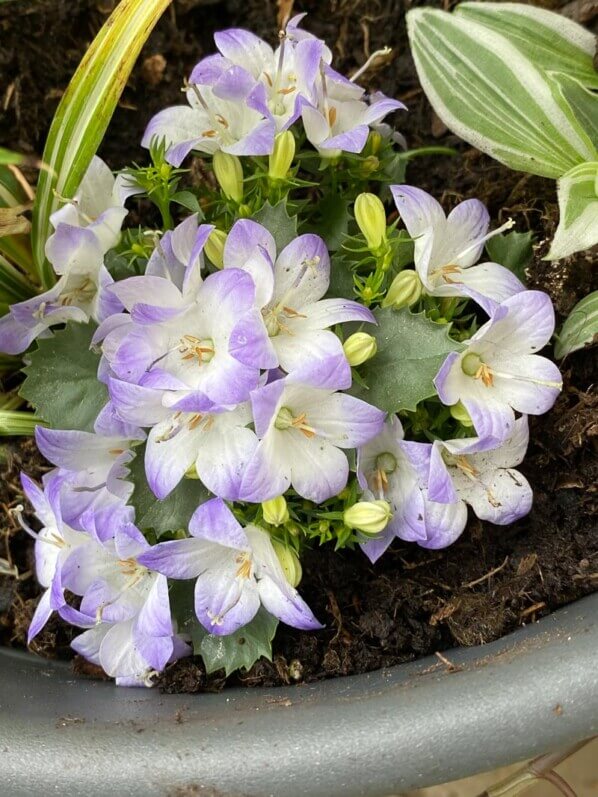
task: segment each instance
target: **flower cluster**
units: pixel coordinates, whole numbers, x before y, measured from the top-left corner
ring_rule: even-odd
[[[299,28],[299,17],[290,21],[276,51],[248,31],[230,30],[216,35],[217,54],[204,58],[193,70],[187,90],[189,106],[166,109],[151,121],[144,138],[155,164],[114,178],[103,162],[94,159],[75,198],[54,214],[46,253],[59,279],[50,291],[14,307],[0,322],[0,350],[11,353],[25,352],[35,338],[69,333],[50,329],[69,322],[93,323],[90,357],[107,402],[89,429],[36,428],[37,447],[55,467],[38,487],[24,474],[22,486],[43,528],[34,532],[17,511],[22,525],[35,538],[36,572],[44,591],[29,631],[33,640],[53,612],[83,631],[72,646],[122,684],[149,684],[170,662],[190,653],[198,634],[226,638],[265,613],[299,630],[322,627],[298,591],[301,550],[318,542],[360,547],[374,563],[396,538],[428,548],[448,547],[465,530],[469,508],[481,519],[501,526],[530,512],[533,490],[518,469],[528,447],[528,416],[548,411],[562,387],[557,366],[539,354],[554,332],[554,313],[547,294],[527,289],[514,273],[496,262],[480,262],[487,241],[512,226],[511,222],[489,233],[490,215],[477,199],[464,200],[447,216],[436,199],[412,185],[389,185],[403,231],[388,223],[383,200],[366,190],[371,170],[391,161],[394,143],[371,128],[402,103],[365,92],[333,69],[327,45]],[[170,225],[180,165],[192,149],[210,157],[220,188],[201,187],[202,211]],[[127,196],[143,192],[161,211],[165,227],[127,249],[119,238]],[[329,199],[338,185],[346,185],[346,204],[354,203],[340,254],[310,198]],[[409,375],[411,398],[402,402],[393,395],[404,377],[405,349],[434,346],[441,335],[443,348],[422,355],[422,370]],[[294,147],[305,135],[321,165],[322,186],[298,176]],[[193,589],[193,617],[185,616],[172,585],[177,579]],[[110,252],[126,264],[125,273],[110,275],[105,257]],[[252,206],[242,204],[247,182],[252,184]],[[150,514],[140,509],[143,490],[149,498]],[[165,505],[171,515],[155,519]],[[271,155],[268,169],[258,157]]]

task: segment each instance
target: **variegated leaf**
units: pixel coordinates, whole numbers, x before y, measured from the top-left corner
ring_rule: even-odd
[[[598,333],[598,290],[583,298],[573,309],[564,323],[555,345],[555,356],[560,359],[594,341]]]
[[[547,258],[551,260],[560,259],[598,244],[598,161],[582,164],[572,169],[558,180],[557,189],[560,215],[559,224]]]

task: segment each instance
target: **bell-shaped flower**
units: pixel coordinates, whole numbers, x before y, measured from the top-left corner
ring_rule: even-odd
[[[478,518],[500,525],[507,525],[526,515],[530,510],[533,498],[531,487],[523,475],[513,468],[521,463],[526,453],[529,437],[527,417],[523,416],[515,420],[511,436],[495,449],[487,450],[482,439],[476,438],[434,442],[430,465],[431,474],[429,496],[435,500],[453,503],[457,501],[470,505]]]
[[[498,264],[490,262],[475,265],[482,255],[485,241],[513,225],[510,221],[498,229],[488,234],[490,219],[485,207],[479,200],[470,199],[460,203],[446,216],[440,204],[431,195],[416,187],[406,185],[390,186],[396,206],[410,236],[414,239],[416,271],[428,294],[441,297],[469,297],[478,303],[487,314],[491,315],[497,304],[526,289],[511,271]]]
[[[342,152],[359,153],[364,149],[371,128],[379,124],[390,113],[407,107],[399,101],[391,99],[378,92],[366,98],[364,89],[338,74],[322,61],[317,86],[317,97],[314,103],[303,102],[301,109],[302,120],[307,138],[323,157],[328,158],[338,157]]]
[[[441,401],[448,406],[461,401],[470,416],[479,437],[485,439],[488,448],[493,448],[512,434],[514,427],[514,410],[527,415],[542,414],[552,407],[562,387],[562,379],[558,368],[553,362],[535,354],[547,344],[554,330],[554,311],[549,295],[539,291],[525,291],[512,296],[497,307],[490,320],[479,329],[468,342],[464,351],[449,353],[434,380]]]
[[[224,269],[239,268],[251,274],[256,287],[256,303],[260,309],[268,334],[275,365],[292,374],[295,380],[333,389],[348,388],[351,384],[351,371],[339,337],[328,329],[332,326],[348,321],[376,322],[372,313],[360,303],[346,299],[322,299],[328,289],[330,281],[330,260],[325,243],[319,236],[311,234],[301,235],[292,241],[277,255],[273,236],[266,228],[250,220],[239,220],[233,227],[227,238],[224,250]]]
[[[74,625],[89,629],[72,641],[72,647],[81,655],[100,666],[121,685],[151,685],[150,674],[163,670],[167,663],[182,654],[181,646],[174,633],[170,610],[167,580],[164,576],[150,570],[140,562],[142,555],[151,548],[138,529],[124,518],[115,526],[114,518],[107,518],[92,512],[86,518],[89,534],[85,543],[71,552],[62,566],[62,581],[65,588],[82,598],[78,610],[66,604],[60,608],[61,617]]]
[[[219,54],[209,56],[198,63],[191,74],[190,82],[197,85],[213,87],[220,84],[226,76],[237,73],[250,76],[257,87],[264,91],[265,103],[278,131],[286,130],[299,116],[301,109],[301,101],[315,102],[315,86],[322,60],[330,57],[330,53],[322,41],[298,29],[296,17],[287,28],[287,32],[281,35],[279,47],[274,50],[269,44],[249,31],[238,29],[231,29],[216,33],[214,37]]]
[[[87,535],[73,529],[63,521],[60,502],[61,480],[53,478],[53,474],[46,478],[43,490],[25,474],[21,473],[21,481],[24,494],[33,507],[35,513],[42,526],[39,532],[33,531],[21,517],[22,506],[16,513],[21,526],[35,541],[34,551],[36,578],[44,589],[28,629],[28,643],[41,632],[54,610],[59,610],[64,603],[61,569],[65,561],[74,549],[88,540]]]
[[[11,354],[23,353],[37,337],[47,337],[51,327],[71,321],[85,323],[91,318],[99,322],[121,310],[121,304],[107,289],[113,284],[113,280],[103,263],[103,252],[97,237],[90,230],[61,224],[47,243],[46,252],[56,271],[62,275],[51,289],[26,301],[12,305],[8,314],[0,319],[0,352]]]
[[[75,430],[60,430],[37,426],[35,431],[36,443],[43,456],[58,467],[58,472],[62,478],[61,511],[63,520],[74,528],[81,529],[81,516],[92,507],[105,507],[113,503],[126,502],[132,493],[133,485],[126,480],[128,473],[126,465],[135,456],[131,446],[146,439],[141,429],[124,423],[115,417],[113,407],[109,402],[95,421],[95,433]]]
[[[282,494],[291,486],[304,498],[319,503],[337,494],[346,486],[349,470],[347,457],[343,450],[363,446],[380,432],[384,423],[385,413],[374,407],[352,396],[295,382],[289,377],[272,382],[254,391],[251,396],[255,430],[260,442],[246,470],[241,491],[241,500],[256,502],[268,500]]]
[[[160,543],[138,558],[140,563],[173,579],[195,579],[195,610],[198,620],[209,633],[220,636],[228,635],[250,622],[262,606],[271,614],[287,624],[300,629],[310,630],[322,627],[297,591],[287,580],[267,532],[253,525],[243,529],[221,499],[216,498],[202,504],[192,516],[189,526],[190,538]]]
[[[94,234],[100,244],[103,254],[116,245],[120,237],[122,223],[128,212],[124,206],[126,199],[142,190],[137,186],[132,184],[126,175],[119,175],[115,178],[110,169],[98,156],[94,156],[73,199],[64,201],[63,205],[49,217],[55,229],[64,224],[72,227],[85,228]]]
[[[396,537],[428,548],[441,548],[450,544],[463,532],[468,514],[455,497],[453,502],[438,502],[429,496],[429,460],[431,452],[431,445],[404,442],[402,424],[395,415],[386,422],[382,431],[373,439],[357,450],[357,477],[365,499],[384,500],[389,503],[392,511],[391,520],[382,532],[360,543],[362,549],[372,562],[376,562]]]
[[[166,108],[151,119],[143,135],[142,146],[149,147],[153,139],[165,141],[167,146],[166,159],[175,166],[179,166],[192,149],[211,155],[220,150],[233,155],[267,155],[272,151],[276,126],[267,105],[265,87],[254,80],[251,74],[241,67],[232,66],[219,74],[211,84],[197,85],[198,76],[193,75],[186,93],[189,105]]]
[[[206,280],[195,285],[191,299],[168,279],[148,276],[133,278],[115,284],[112,290],[130,312],[132,323],[115,324],[103,344],[103,352],[114,375],[120,380],[163,391],[166,404],[174,409],[191,409],[195,400],[201,413],[207,401],[220,405],[233,406],[248,399],[250,391],[258,385],[260,369],[276,366],[262,318],[255,306],[255,290],[252,278],[240,269],[229,269],[209,275]]]

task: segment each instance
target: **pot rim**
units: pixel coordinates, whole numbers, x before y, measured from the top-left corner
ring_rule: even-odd
[[[7,793],[17,796],[41,794],[54,787],[65,797],[102,797],[106,794],[229,797],[307,797],[376,797],[453,780],[575,743],[598,732],[598,669],[594,661],[598,642],[598,592],[490,644],[474,648],[459,648],[443,654],[454,666],[453,672],[434,656],[372,673],[289,687],[229,689],[219,694],[165,695],[155,690],[122,689],[73,675],[68,664],[53,662],[8,649],[0,650],[0,748],[3,752],[2,772]]]

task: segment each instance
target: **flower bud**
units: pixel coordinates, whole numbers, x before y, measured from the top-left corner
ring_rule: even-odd
[[[415,304],[421,296],[422,292],[422,284],[418,275],[414,270],[406,269],[398,274],[393,281],[387,292],[386,296],[382,302],[382,307],[392,307],[397,310]]]
[[[219,150],[214,153],[213,160],[213,169],[216,177],[226,197],[233,200],[238,203],[243,199],[243,171],[240,159],[233,155],[228,154]]]
[[[276,135],[272,154],[269,157],[269,162],[268,175],[271,180],[285,180],[292,164],[295,153],[295,138],[289,129]]]
[[[364,332],[358,332],[351,335],[343,344],[343,349],[346,357],[351,367],[359,366],[376,355],[377,349],[377,340],[371,335]]]
[[[223,269],[223,251],[227,236],[223,230],[214,229],[209,236],[204,247],[204,252],[212,263],[215,266],[219,269]]]
[[[380,250],[386,241],[386,216],[384,207],[381,201],[376,195],[369,193],[363,193],[357,196],[354,207],[355,218],[360,229],[366,240],[369,249],[374,253]]]
[[[294,550],[287,546],[277,540],[272,540],[272,545],[288,582],[292,587],[296,588],[300,582],[302,577],[302,568],[298,557]]]
[[[392,516],[391,509],[389,503],[383,500],[358,502],[346,510],[343,515],[343,520],[346,526],[350,528],[359,530],[367,534],[378,534],[386,527]]]
[[[268,523],[277,527],[285,523],[289,520],[289,515],[286,499],[282,495],[275,498],[261,503],[264,520]]]
[[[473,426],[473,422],[468,412],[460,401],[450,407],[450,413],[452,417],[464,426],[471,427]]]

